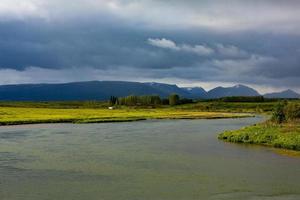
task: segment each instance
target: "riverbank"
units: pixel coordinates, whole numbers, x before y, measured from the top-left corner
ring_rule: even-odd
[[[219,139],[229,142],[241,143],[252,144],[256,144],[280,148],[295,150],[300,151],[300,120],[296,120],[280,124],[273,123],[269,121],[242,128],[242,129],[231,131],[227,131],[220,134],[218,136]]]
[[[92,123],[115,122],[123,122],[143,120],[150,119],[207,119],[230,118],[234,118],[249,117],[254,116],[251,114],[232,113],[222,112],[209,112],[180,109],[168,108],[140,109],[135,109],[123,108],[112,110],[106,108],[90,109],[83,108],[71,109],[40,108],[4,107],[0,107],[0,125],[14,125],[27,124],[50,123]]]

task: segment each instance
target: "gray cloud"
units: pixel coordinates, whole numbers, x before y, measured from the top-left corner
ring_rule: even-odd
[[[2,0],[0,3],[0,16],[2,20],[17,19],[39,18],[49,21],[71,20],[75,18],[81,18],[87,15],[96,15],[100,13],[107,16],[113,16],[117,18],[123,19],[133,24],[137,24],[146,27],[165,29],[184,28],[188,27],[205,28],[223,32],[242,31],[247,31],[252,30],[265,32],[270,31],[274,32],[300,34],[299,24],[300,16],[299,12],[300,2],[296,0],[283,1],[279,0],[266,0],[262,1],[258,0],[249,1],[239,0],[232,0],[228,1],[220,0],[213,1],[205,0],[201,1],[193,0],[182,1],[178,0],[145,0],[141,1],[131,0],[73,0],[72,2],[57,0]]]
[[[164,38],[160,39],[155,39],[149,38],[148,41],[149,44],[157,47],[169,49],[176,50],[180,50],[180,49],[176,44],[176,43],[170,40]]]
[[[298,11],[300,7],[300,1],[286,1],[272,0],[261,1],[255,0],[250,2],[234,0],[230,1],[230,7],[226,1],[198,1],[194,0],[184,1],[175,0],[171,1],[145,0],[141,1],[127,0],[76,0],[69,2],[58,0],[0,0],[0,71],[1,83],[44,82],[61,82],[78,80],[103,79],[134,80],[140,76],[139,80],[173,80],[203,82],[231,83],[235,82],[261,85],[265,87],[295,88],[299,90],[300,80],[299,56],[300,42],[300,15]]]
[[[180,51],[191,53],[193,53],[204,56],[205,55],[209,55],[214,53],[214,50],[210,48],[205,45],[194,45],[194,46],[187,44],[183,44],[179,45],[174,42],[174,41],[167,39],[164,38],[160,39],[155,39],[149,38],[148,41],[149,44],[160,48],[171,49],[171,50]]]
[[[247,51],[242,50],[237,47],[233,45],[228,45],[226,46],[222,44],[218,44],[216,45],[217,49],[217,50],[220,54],[225,56],[226,57],[246,57],[250,55],[246,52]]]

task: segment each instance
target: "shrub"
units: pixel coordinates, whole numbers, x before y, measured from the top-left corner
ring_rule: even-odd
[[[288,120],[290,120],[299,119],[300,117],[300,104],[294,103],[290,103],[286,105],[285,110],[285,115]]]
[[[285,105],[282,103],[278,103],[275,108],[272,114],[272,121],[276,122],[277,123],[281,123],[285,121],[285,118],[286,120],[284,109],[285,111]]]

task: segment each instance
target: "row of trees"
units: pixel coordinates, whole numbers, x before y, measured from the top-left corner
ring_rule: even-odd
[[[120,98],[113,96],[111,96],[109,102],[111,106],[116,105],[139,106],[138,105],[146,106],[165,105],[172,105],[172,106],[180,104],[188,103],[192,103],[193,101],[190,99],[180,99],[179,95],[175,94],[171,94],[167,99],[162,99],[157,95],[153,95],[137,96],[133,95],[125,97],[120,97]]]
[[[220,98],[221,101],[226,102],[264,102],[265,100],[263,96],[234,96],[230,97],[224,97]]]
[[[130,106],[139,105],[160,105],[162,102],[159,96],[137,96],[131,95],[126,97],[118,98],[118,105],[126,105]]]

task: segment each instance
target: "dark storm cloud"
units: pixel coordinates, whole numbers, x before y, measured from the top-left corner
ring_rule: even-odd
[[[51,1],[43,0],[26,0],[21,2],[16,0],[2,0],[0,4],[0,75],[1,83],[38,82],[58,82],[95,79],[114,79],[135,80],[166,78],[192,81],[227,82],[237,82],[251,84],[259,84],[277,87],[290,87],[299,89],[300,81],[300,52],[299,1],[254,1],[248,2],[234,0],[230,1],[230,6],[224,1],[218,1],[214,3],[210,1],[151,1],[115,0],[109,1],[97,0],[75,0],[71,3],[55,0]]]

